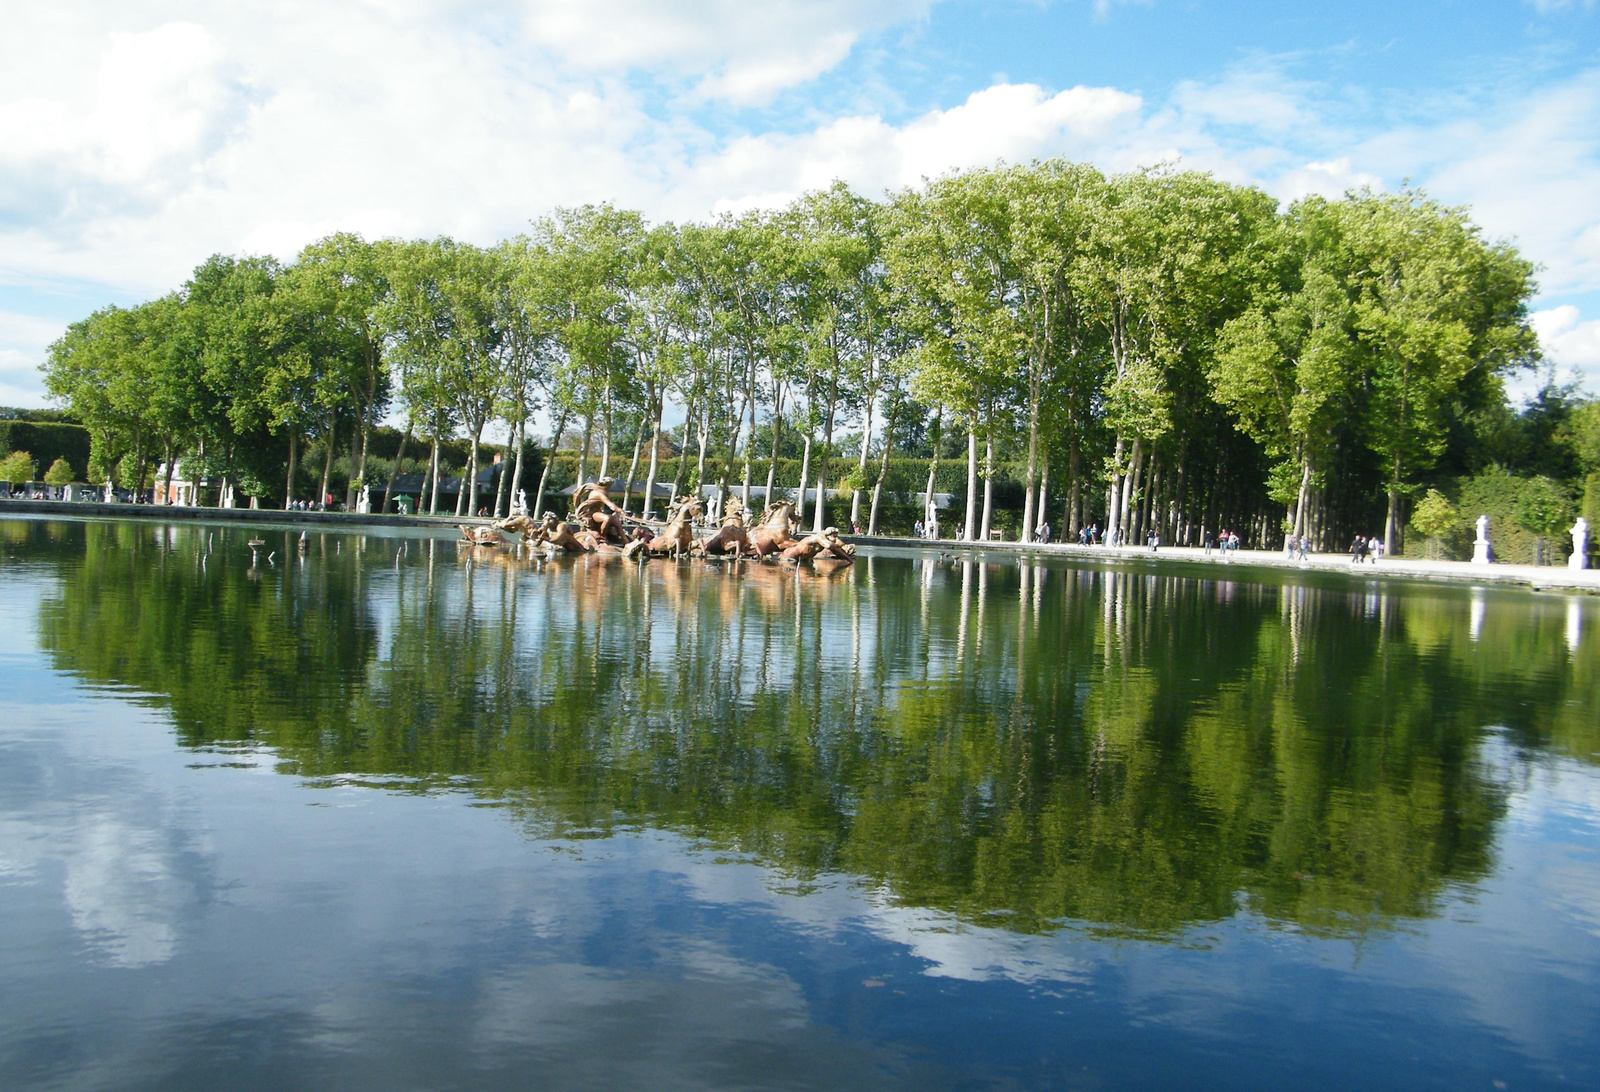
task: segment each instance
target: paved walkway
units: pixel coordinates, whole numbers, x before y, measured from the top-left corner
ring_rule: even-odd
[[[927,541],[887,536],[845,536],[850,542],[877,547],[896,547],[953,552],[999,553],[1011,556],[1060,556],[1109,562],[1165,564],[1176,563],[1207,565],[1225,569],[1233,567],[1256,567],[1337,572],[1363,578],[1379,577],[1453,581],[1481,584],[1506,584],[1553,590],[1578,590],[1600,594],[1600,569],[1574,570],[1563,567],[1502,564],[1477,565],[1465,562],[1386,558],[1376,563],[1352,564],[1349,554],[1310,554],[1306,561],[1291,560],[1280,551],[1239,550],[1226,554],[1216,549],[1209,553],[1201,548],[1164,546],[1154,552],[1145,547],[1080,546],[1075,544],[1024,544],[1013,542],[967,543],[948,540]]]

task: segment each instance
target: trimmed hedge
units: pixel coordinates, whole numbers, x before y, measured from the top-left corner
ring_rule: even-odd
[[[41,474],[58,459],[66,459],[78,480],[83,480],[88,468],[91,446],[90,434],[84,426],[75,424],[26,420],[0,420],[0,456],[16,451],[27,451],[38,461]]]

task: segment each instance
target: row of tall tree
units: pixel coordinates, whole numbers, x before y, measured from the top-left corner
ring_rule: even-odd
[[[366,477],[367,438],[378,421],[403,418],[407,444],[430,453],[421,506],[439,510],[439,442],[460,435],[471,444],[458,510],[476,511],[480,449],[487,435],[505,435],[514,460],[491,503],[499,512],[523,485],[524,449],[541,425],[552,451],[568,436],[584,477],[631,449],[627,482],[657,483],[669,431],[678,446],[677,484],[705,484],[708,455],[723,488],[783,490],[847,490],[850,520],[876,526],[890,454],[927,456],[927,514],[942,458],[966,458],[963,534],[989,536],[998,462],[1016,463],[1023,484],[1022,539],[1048,521],[1072,534],[1094,522],[1132,542],[1152,533],[1187,543],[1222,525],[1264,540],[1283,530],[1325,542],[1383,516],[1397,544],[1408,497],[1427,485],[1448,448],[1470,443],[1474,416],[1506,404],[1501,378],[1538,357],[1527,315],[1533,268],[1510,246],[1485,240],[1466,214],[1413,192],[1305,199],[1285,209],[1265,193],[1192,172],[1148,171],[1109,177],[1087,165],[1052,161],[956,173],[872,202],[839,183],[780,208],[696,223],[649,225],[639,213],[602,205],[556,212],[516,238],[485,248],[450,239],[368,241],[343,233],[310,245],[288,266],[269,258],[211,257],[179,291],[135,308],[107,308],[72,326],[48,355],[47,387],[92,429],[97,473],[119,464],[135,483],[180,458],[248,494],[292,504],[308,444],[320,453],[323,494],[337,451],[348,451],[351,497]],[[780,460],[798,455],[798,480],[776,481]]]

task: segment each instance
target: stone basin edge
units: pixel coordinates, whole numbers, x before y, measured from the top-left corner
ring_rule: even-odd
[[[930,540],[878,535],[840,535],[845,541],[862,546],[924,552],[1070,558],[1108,563],[1207,565],[1223,569],[1246,568],[1342,573],[1353,579],[1396,579],[1524,587],[1539,590],[1600,594],[1600,569],[1575,570],[1563,567],[1394,559],[1356,566],[1343,554],[1313,554],[1305,561],[1291,560],[1275,551],[1238,550],[1225,560],[1219,550],[1207,555],[1202,548],[1163,546],[1153,552],[1143,546],[1083,546],[1073,543],[968,542],[942,539]],[[46,516],[61,519],[128,519],[158,522],[197,522],[309,526],[354,531],[364,527],[401,528],[442,533],[454,531],[460,525],[488,525],[494,521],[486,517],[398,515],[264,509],[225,509],[114,503],[0,499],[0,518],[8,514]]]

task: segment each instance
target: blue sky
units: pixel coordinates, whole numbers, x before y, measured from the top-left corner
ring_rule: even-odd
[[[284,0],[269,6],[168,0],[59,0],[11,14],[0,47],[0,404],[43,404],[37,362],[66,323],[107,302],[132,303],[173,288],[210,252],[292,254],[320,234],[348,228],[371,236],[448,233],[483,243],[515,232],[555,205],[611,199],[659,218],[691,218],[779,202],[839,176],[870,194],[963,166],[1065,154],[1117,172],[1168,160],[1261,186],[1281,199],[1412,181],[1443,200],[1468,205],[1490,236],[1513,239],[1542,267],[1535,325],[1557,371],[1600,393],[1600,19],[1595,2],[1369,3],[1045,2],[1041,0],[771,0],[759,5],[731,0],[409,0]]]

